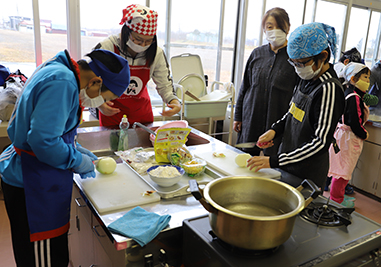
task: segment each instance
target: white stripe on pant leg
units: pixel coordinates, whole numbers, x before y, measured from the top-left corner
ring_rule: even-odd
[[[47,244],[46,242],[47,252],[47,267],[51,267],[51,263],[50,250],[50,239],[48,239],[46,240]]]
[[[38,250],[38,241],[35,241],[34,244],[34,248],[35,262],[35,266],[38,267],[39,265],[39,260],[37,259],[39,259],[38,255],[39,257]]]
[[[41,267],[45,267],[45,263],[44,252],[44,240],[41,240],[40,243],[40,253],[41,263]]]

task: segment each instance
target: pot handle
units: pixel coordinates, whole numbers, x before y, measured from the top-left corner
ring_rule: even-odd
[[[217,213],[217,210],[212,206],[204,199],[202,190],[200,189],[196,180],[195,179],[191,179],[188,183],[189,183],[189,187],[190,191],[195,198],[195,199],[199,201],[206,210],[212,213]]]
[[[322,192],[318,187],[313,181],[309,179],[306,179],[302,181],[301,185],[296,188],[299,192],[304,188],[308,186],[309,187],[313,190],[312,191],[310,195],[305,201],[305,207],[306,207],[311,203],[313,199],[316,199],[320,194],[321,196]]]

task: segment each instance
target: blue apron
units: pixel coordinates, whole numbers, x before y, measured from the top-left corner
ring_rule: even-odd
[[[29,226],[30,230],[30,236],[31,242],[47,239],[59,236],[67,232],[69,228],[71,196],[73,183],[73,174],[72,170],[64,170],[53,167],[40,161],[30,152],[15,148],[16,152],[21,156],[21,162],[26,202],[26,206]],[[77,127],[62,136],[65,143],[73,145]]]
[[[73,183],[73,171],[69,169],[64,170],[53,167],[38,160],[33,152],[20,149],[14,147],[17,153],[21,158],[21,164],[23,176],[24,189],[25,193],[27,214],[30,231],[30,238],[31,242],[57,237],[68,232],[70,225],[70,212],[71,198]],[[81,121],[82,108],[78,107],[78,124],[66,133],[61,136],[64,142],[73,146],[75,145],[75,137],[77,133],[77,128]],[[74,74],[79,88],[79,77],[67,51],[65,49],[65,53],[69,61],[70,67]]]

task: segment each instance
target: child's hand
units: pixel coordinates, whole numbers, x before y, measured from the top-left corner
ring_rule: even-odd
[[[369,110],[369,106],[365,105],[364,116],[364,121],[363,125],[365,125],[365,124],[368,120],[369,119],[369,115],[370,111]]]

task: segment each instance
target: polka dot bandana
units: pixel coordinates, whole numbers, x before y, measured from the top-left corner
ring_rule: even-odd
[[[126,24],[131,30],[137,33],[145,35],[152,36],[156,35],[157,27],[157,16],[158,16],[157,12],[152,10],[147,7],[141,5],[135,4],[130,5],[126,7],[128,8],[123,9],[123,17],[120,23],[120,25]]]
[[[334,27],[321,23],[314,22],[314,23],[305,24],[295,29],[291,34],[288,41],[287,50],[288,55],[292,59],[301,59],[314,56],[319,54],[329,46],[331,50],[332,54],[335,60],[337,50],[336,45],[336,35]]]

